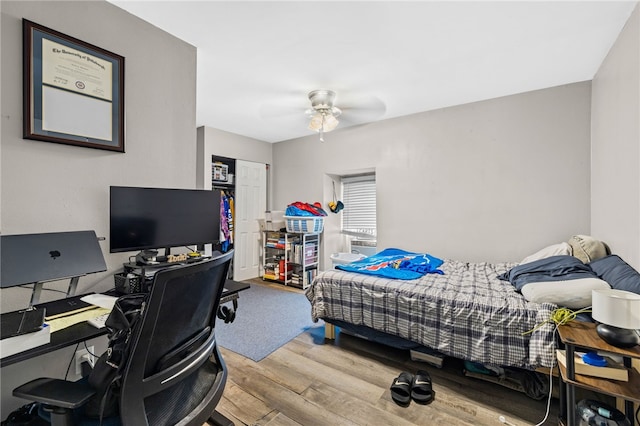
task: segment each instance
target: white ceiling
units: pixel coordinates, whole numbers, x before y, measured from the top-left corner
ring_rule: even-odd
[[[198,48],[197,107],[197,125],[216,128],[269,142],[275,142],[310,135],[304,111],[309,107],[307,92],[321,87],[337,91],[336,106],[345,109],[338,129],[353,124],[384,119],[580,81],[591,80],[637,3],[604,1],[495,2],[425,1],[402,2],[386,1],[282,1],[131,1],[109,0],[114,4],[193,45]]]

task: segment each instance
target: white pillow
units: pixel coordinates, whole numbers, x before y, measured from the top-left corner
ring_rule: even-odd
[[[555,304],[572,309],[580,309],[591,305],[592,293],[592,289],[606,289],[610,288],[609,283],[597,278],[582,278],[570,280],[529,283],[522,287],[521,292],[525,299],[531,302],[542,303],[546,302]]]
[[[540,250],[535,253],[528,256],[521,261],[520,264],[530,263],[531,262],[549,257],[559,255],[572,255],[572,250],[571,245],[566,242],[562,242],[557,244],[551,245]]]

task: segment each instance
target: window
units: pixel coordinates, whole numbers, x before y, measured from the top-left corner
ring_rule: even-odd
[[[348,176],[342,178],[343,196],[342,200],[345,206],[343,211],[342,222],[342,232],[359,237],[372,238],[376,238],[376,189],[375,174],[365,174],[367,175]]]

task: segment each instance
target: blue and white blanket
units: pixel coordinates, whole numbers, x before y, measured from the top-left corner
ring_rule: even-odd
[[[394,248],[388,248],[378,253],[361,260],[342,265],[337,265],[336,268],[346,271],[389,278],[407,280],[416,279],[426,274],[430,273],[443,274],[438,268],[443,264],[443,260],[439,259],[428,254],[424,254],[414,253]]]

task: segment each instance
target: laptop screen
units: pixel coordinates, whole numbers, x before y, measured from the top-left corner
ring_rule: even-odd
[[[51,281],[81,276],[92,273],[106,271],[106,265],[95,231],[73,231],[35,234],[5,235],[0,235],[0,284],[2,288],[26,284]]]

